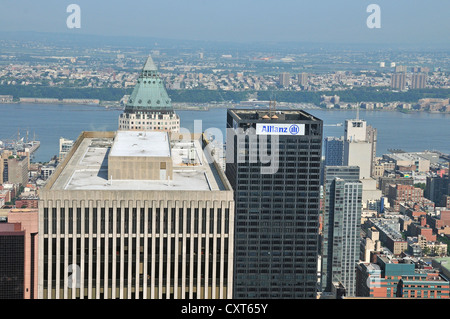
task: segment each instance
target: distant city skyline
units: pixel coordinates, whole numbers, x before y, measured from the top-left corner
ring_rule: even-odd
[[[340,2],[328,0],[313,2],[285,0],[280,1],[266,0],[230,0],[225,2],[198,0],[183,1],[179,0],[157,1],[134,0],[130,1],[99,1],[73,0],[69,1],[47,0],[40,2],[28,0],[19,1],[5,0],[0,3],[0,32],[30,31],[112,36],[132,36],[188,40],[248,42],[295,42],[381,44],[413,44],[421,46],[445,44],[450,40],[448,32],[450,22],[446,16],[450,9],[450,2],[433,0],[425,2],[416,0],[399,0],[394,2],[385,0],[369,1],[352,1]],[[81,9],[81,29],[69,29],[65,23],[70,14],[66,10],[70,4],[78,4]],[[369,28],[366,22],[371,13],[366,10],[370,4],[377,4],[381,9],[381,28]]]

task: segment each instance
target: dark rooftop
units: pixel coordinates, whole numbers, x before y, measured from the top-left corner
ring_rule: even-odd
[[[314,116],[306,112],[301,110],[283,109],[277,109],[273,110],[269,109],[257,109],[259,110],[251,109],[232,109],[227,111],[231,112],[237,118],[243,120],[252,120],[256,121],[267,120],[268,122],[279,121],[322,121]]]

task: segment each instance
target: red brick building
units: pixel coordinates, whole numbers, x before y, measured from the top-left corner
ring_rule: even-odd
[[[33,209],[31,208],[37,209],[38,207],[38,198],[23,198],[16,200],[15,204],[16,208],[24,208]]]
[[[418,274],[402,276],[402,279],[399,281],[397,289],[397,297],[406,298],[418,298],[441,299],[450,299],[450,282],[438,273],[427,273],[425,274]]]
[[[428,215],[426,216],[427,220],[427,222],[434,231],[435,233],[440,234],[450,234],[450,210],[446,211],[441,211],[440,216],[439,218]]]
[[[435,208],[435,203],[429,199],[424,197],[424,192],[421,188],[417,188],[413,186],[409,185],[405,185],[397,184],[393,185],[390,183],[388,193],[388,200],[391,206],[396,211],[400,211],[401,206],[411,209],[417,212],[421,215],[426,213],[420,213],[424,208],[426,210]]]
[[[24,276],[23,281],[23,299],[33,299],[37,298],[38,278],[38,213],[38,209],[12,209],[8,214],[8,224],[14,224],[17,230],[23,233],[24,238],[23,257],[24,258],[23,271]]]

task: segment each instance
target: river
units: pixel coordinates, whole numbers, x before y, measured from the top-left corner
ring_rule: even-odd
[[[113,131],[118,129],[118,118],[122,111],[109,109],[97,106],[79,105],[22,104],[0,104],[0,140],[15,139],[19,136],[26,138],[27,130],[29,139],[35,138],[41,142],[40,148],[34,155],[33,162],[45,162],[59,153],[59,138],[76,139],[82,131]],[[360,110],[359,117],[377,129],[377,156],[388,153],[388,149],[401,149],[408,151],[438,150],[444,153],[450,153],[450,114],[421,112],[405,113],[393,111],[372,111]],[[177,110],[181,120],[181,126],[193,132],[194,128],[194,120],[201,120],[201,129],[218,128],[224,132],[226,127],[226,109],[213,108],[208,111]],[[324,121],[324,136],[342,136],[344,132],[344,126],[333,126],[348,119],[356,118],[356,110],[337,110],[307,109],[308,112]]]

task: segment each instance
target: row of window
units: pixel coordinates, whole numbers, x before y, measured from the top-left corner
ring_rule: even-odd
[[[84,239],[83,241],[79,238],[75,239],[69,238],[67,248],[64,239],[59,240],[52,238],[50,247],[49,239],[44,239],[44,281],[53,280],[60,280],[62,284],[68,276],[75,273],[82,280],[91,280],[95,283],[97,275],[97,265],[99,264],[99,275],[102,286],[105,279],[127,279],[129,270],[133,278],[143,274],[144,250],[145,239],[140,239],[139,244],[140,249],[138,251],[136,238],[110,239],[100,238]],[[211,239],[192,240],[186,238],[184,244],[179,240],[179,251],[176,250],[175,239],[165,239],[157,240],[147,239],[148,271],[149,277],[152,273],[152,267],[154,271],[154,279],[161,278],[165,281],[168,267],[173,277],[175,273],[175,256],[178,255],[178,268],[177,279],[181,280],[183,276],[182,268],[189,270],[192,266],[195,270],[200,269],[202,274],[206,274],[206,263],[209,267],[208,278],[212,279],[213,275],[219,280],[221,274],[220,270],[223,266],[223,278],[227,278],[228,268],[228,240],[224,241],[223,251],[220,239]],[[60,263],[57,263],[57,252],[68,259],[69,264],[64,264],[64,258],[60,258]],[[216,273],[213,272],[213,263],[217,264]],[[116,269],[115,276],[112,271],[114,262]],[[152,265],[150,256],[154,256],[154,265]],[[194,271],[194,278],[197,279],[197,271]],[[136,268],[138,257],[140,268]],[[84,265],[84,272],[82,277],[81,270]],[[191,265],[191,252],[194,258]],[[76,251],[72,248],[76,242]],[[188,271],[184,276],[190,276]],[[50,264],[48,256],[51,255]],[[181,258],[181,253],[186,259]],[[49,272],[51,264],[51,274]],[[130,256],[131,263],[129,268]],[[151,249],[154,244],[154,250]]]
[[[120,115],[120,118],[133,119],[157,119],[161,120],[168,119],[173,119],[178,118],[175,113],[163,113],[155,111],[151,111],[150,113],[136,110],[137,111],[133,111],[133,113],[124,113]]]
[[[184,226],[187,233],[207,233],[222,232],[222,223],[224,223],[224,233],[229,233],[229,211],[228,207],[223,214],[221,207],[215,210],[210,208],[209,219],[207,217],[207,211],[205,207],[201,211],[197,208],[186,208],[186,220],[184,220],[184,213],[182,208],[177,212],[175,208],[170,209],[170,224],[169,221],[169,208],[160,209],[156,207],[155,218],[155,229],[152,229],[153,209],[146,210],[142,207],[139,212],[139,226],[138,224],[138,212],[137,208],[125,208],[122,213],[122,209],[116,209],[116,218],[114,221],[114,212],[113,208],[109,208],[107,215],[105,208],[93,208],[91,215],[89,208],[85,208],[83,219],[81,208],[61,208],[58,215],[57,208],[52,208],[50,217],[48,208],[44,208],[44,234],[49,234],[50,220],[51,218],[52,226],[51,233],[55,234],[57,231],[58,220],[61,234],[67,233],[71,234],[75,233],[80,234],[84,225],[84,231],[87,233],[91,227],[93,233],[113,233],[114,230],[119,233],[129,233],[136,234],[139,228],[139,233],[144,233],[146,228],[149,234],[154,231],[158,233],[178,232],[183,234]],[[121,224],[121,217],[123,217],[125,222]],[[195,224],[191,226],[191,220]],[[65,224],[68,221],[67,230]],[[147,224],[144,223],[147,217]],[[176,228],[178,221],[178,230]]]
[[[134,123],[133,121],[129,122],[131,121],[120,120],[119,123],[122,124],[134,124],[139,125],[143,124],[150,125],[168,125],[173,124],[171,125],[179,124],[179,121],[173,122],[175,121],[168,122],[164,122],[148,121],[138,122]]]
[[[119,129],[123,129],[140,130],[166,130],[164,131],[171,130],[177,130],[177,128],[176,126],[172,127],[164,127],[140,126],[133,126],[119,125]]]

